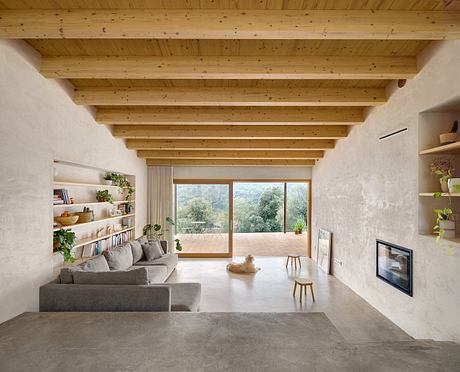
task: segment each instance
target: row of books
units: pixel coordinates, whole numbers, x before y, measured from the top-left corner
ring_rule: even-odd
[[[106,239],[95,242],[84,246],[82,253],[82,257],[89,257],[100,254],[104,251],[108,250],[130,240],[134,239],[134,231],[130,230],[110,237]]]
[[[53,205],[67,204],[71,204],[70,198],[67,189],[54,189],[53,194]]]

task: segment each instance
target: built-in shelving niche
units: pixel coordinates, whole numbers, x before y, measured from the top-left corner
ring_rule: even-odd
[[[83,249],[86,245],[101,241],[107,242],[114,237],[121,233],[126,233],[126,236],[136,237],[135,220],[135,199],[133,196],[131,202],[134,208],[131,212],[121,216],[111,216],[109,212],[112,207],[126,203],[126,197],[117,186],[104,185],[103,177],[109,170],[97,168],[61,161],[55,161],[53,167],[54,174],[53,185],[53,189],[67,189],[70,197],[74,198],[75,204],[57,205],[50,205],[53,215],[53,219],[64,211],[75,212],[80,212],[86,206],[93,210],[95,215],[94,221],[78,224],[71,226],[63,226],[63,228],[69,228],[76,233],[78,239],[73,251],[78,263],[83,261],[88,258],[82,257]],[[113,204],[106,202],[97,202],[95,198],[96,191],[108,189],[114,200]],[[102,228],[107,228],[116,225],[122,225],[119,231],[106,231],[98,235],[95,233]],[[58,269],[62,264],[62,257],[59,253],[55,253],[55,269]],[[135,176],[124,174],[128,179],[135,188]],[[130,223],[129,225],[122,224],[129,219]],[[59,227],[53,227],[53,231],[59,229]]]
[[[460,194],[444,194],[439,198],[435,199],[432,193],[441,191],[438,177],[430,173],[430,165],[433,160],[439,158],[448,158],[452,159],[456,170],[454,175],[460,178],[460,129],[457,135],[458,142],[446,145],[441,145],[439,141],[439,134],[449,132],[455,119],[460,121],[460,98],[420,113],[419,116],[419,172],[418,176],[419,184],[419,220],[418,227],[420,235],[431,235],[435,237],[432,232],[435,221],[434,209],[438,208],[451,207],[456,215],[460,215]],[[460,244],[460,221],[457,221],[457,237],[449,240]]]

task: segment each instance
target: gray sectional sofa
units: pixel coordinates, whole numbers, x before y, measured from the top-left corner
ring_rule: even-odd
[[[144,236],[112,249],[81,264],[63,268],[58,278],[40,288],[39,307],[41,312],[59,312],[63,311],[76,312],[80,311],[89,312],[117,311],[132,312],[140,311],[144,312],[171,311],[199,311],[201,288],[200,283],[164,283],[176,267],[178,262],[177,253],[167,253],[167,243],[162,241],[161,246],[154,242],[149,242]]]

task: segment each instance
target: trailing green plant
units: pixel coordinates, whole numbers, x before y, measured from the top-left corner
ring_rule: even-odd
[[[113,198],[111,194],[110,194],[108,190],[98,190],[96,193],[96,199],[100,202],[108,202],[112,204],[113,204]]]
[[[114,185],[119,187],[120,188],[122,192],[126,192],[126,200],[131,201],[131,199],[135,191],[134,187],[131,184],[127,178],[127,177],[121,174],[117,173],[111,173],[110,176],[112,181]]]
[[[182,246],[179,239],[175,239],[176,246],[175,247],[177,251],[182,251],[183,247]]]
[[[54,232],[53,235],[53,245],[56,251],[62,254],[65,262],[74,262],[75,258],[72,255],[71,251],[77,239],[75,233],[70,229],[61,229]]]
[[[434,211],[436,215],[436,222],[434,227],[433,228],[433,232],[437,235],[437,239],[438,241],[442,239],[445,233],[445,230],[440,227],[440,223],[443,221],[448,221],[453,213],[453,212],[451,208],[444,208],[442,209],[435,209]]]
[[[302,220],[300,219],[299,218],[293,226],[294,232],[300,235],[305,227],[305,222]]]
[[[433,174],[437,175],[440,179],[441,182],[446,183],[449,179],[453,177],[454,167],[451,160],[447,158],[440,158],[433,161],[430,166],[431,172]]]

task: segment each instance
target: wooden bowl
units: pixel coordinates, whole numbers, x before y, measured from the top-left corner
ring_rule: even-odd
[[[63,217],[65,216],[60,216],[56,217],[56,221],[60,223],[61,225],[66,226],[75,224],[78,221],[79,217],[78,215],[71,215],[73,216],[69,216]]]
[[[93,213],[91,212],[76,212],[75,215],[79,217],[78,222],[79,223],[84,223],[91,222],[93,217]]]

